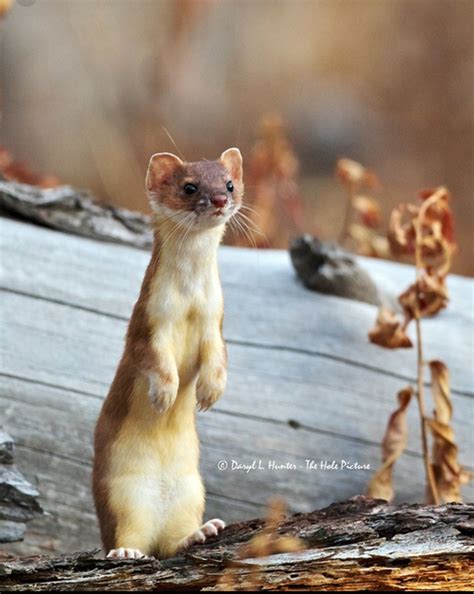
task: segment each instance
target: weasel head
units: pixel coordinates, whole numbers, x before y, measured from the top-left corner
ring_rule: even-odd
[[[203,230],[225,224],[239,209],[242,203],[243,189],[242,157],[238,148],[230,148],[222,153],[219,159],[214,161],[184,162],[172,153],[156,153],[150,158],[146,179],[146,188],[157,223],[167,221],[187,229]]]

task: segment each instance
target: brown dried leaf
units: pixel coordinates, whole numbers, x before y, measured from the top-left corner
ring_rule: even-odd
[[[449,205],[450,197],[449,191],[444,186],[431,190],[422,190],[419,195],[423,203],[420,207],[410,203],[400,204],[392,210],[389,221],[389,227],[387,235],[392,255],[398,257],[405,255],[412,255],[416,254],[417,240],[419,243],[421,264],[428,274],[445,276],[450,268],[452,256],[456,248],[454,241],[454,218]],[[369,203],[361,201],[360,209],[369,208]],[[369,220],[366,224],[370,226]]]
[[[445,276],[450,268],[452,256],[456,248],[454,237],[454,218],[449,204],[451,197],[450,193],[444,186],[434,189],[421,191],[419,195],[423,203],[420,209],[420,228],[421,256],[423,263],[429,274],[437,273]]]
[[[359,215],[363,224],[367,227],[376,228],[380,225],[381,219],[380,207],[377,201],[372,197],[357,195],[352,201],[352,205]]]
[[[0,147],[0,177],[4,178],[8,181],[14,181],[44,188],[51,188],[60,185],[60,181],[56,177],[49,175],[43,175],[35,173],[25,164],[14,160],[9,151],[5,147]]]
[[[451,425],[452,409],[449,380],[449,371],[443,362],[434,360],[429,362],[431,373],[433,398],[435,406],[434,419],[428,419],[427,424],[434,438],[432,457],[432,467],[439,494],[443,502],[463,501],[460,491],[461,485],[466,483],[471,479],[471,474],[463,469],[458,460],[458,449],[454,435],[454,431]]]
[[[351,159],[346,158],[342,158],[337,161],[336,168],[336,175],[343,185],[351,191],[358,187],[363,186],[370,188],[374,188],[380,186],[379,181],[376,174],[359,163]]]
[[[408,348],[412,347],[412,343],[400,321],[394,313],[388,308],[382,307],[379,310],[375,326],[369,333],[369,340],[377,345],[392,349],[399,348]]]
[[[416,249],[416,230],[414,222],[419,210],[411,205],[401,204],[392,210],[389,221],[388,235],[387,235],[391,251],[393,256],[397,257],[408,254],[414,254]]]
[[[6,14],[10,9],[12,4],[12,0],[0,0],[0,19],[4,18]]]
[[[305,548],[304,543],[299,539],[290,535],[280,536],[278,530],[286,515],[286,505],[285,501],[279,498],[275,498],[270,501],[266,520],[266,524],[262,532],[256,535],[247,543],[238,550],[238,558],[250,558],[263,557],[286,552],[296,552]]]
[[[351,224],[349,228],[349,235],[354,241],[356,245],[356,250],[358,254],[371,257],[384,258],[388,258],[390,254],[388,240],[371,229],[362,225]]]
[[[424,273],[421,278],[414,283],[404,292],[399,297],[399,301],[403,308],[406,319],[406,323],[415,318],[418,309],[420,317],[428,317],[434,315],[447,306],[449,300],[445,280],[443,276],[430,276]]]
[[[435,417],[438,422],[445,424],[449,424],[452,416],[452,408],[449,377],[449,371],[447,367],[442,361],[437,360],[433,360],[429,362],[431,374],[432,386],[432,393],[435,406]]]
[[[433,419],[427,419],[427,425],[431,432],[434,438],[432,467],[439,494],[442,501],[446,503],[451,502],[462,502],[462,496],[460,492],[460,488],[462,484],[466,484],[472,479],[472,474],[461,467],[458,461],[458,448],[455,442],[454,432],[451,426],[440,423]]]
[[[289,140],[282,118],[277,114],[271,114],[264,117],[261,123],[259,137],[253,148],[247,168],[247,181],[250,192],[248,196],[250,207],[241,213],[239,221],[242,227],[248,227],[248,231],[252,237],[246,237],[245,232],[240,240],[236,238],[235,243],[243,245],[254,244],[258,247],[281,247],[286,234],[299,232],[305,227],[303,198],[298,185],[298,177],[299,163],[295,152]],[[257,229],[266,240],[263,241],[254,235],[252,227]]]
[[[399,405],[398,409],[393,412],[389,419],[382,445],[382,456],[383,464],[371,479],[368,489],[368,496],[391,501],[394,495],[394,491],[392,478],[393,466],[406,447],[408,435],[408,429],[406,417],[406,412],[413,393],[413,389],[410,385],[398,392],[397,396]]]

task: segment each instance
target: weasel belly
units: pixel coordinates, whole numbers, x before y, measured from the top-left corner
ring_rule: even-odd
[[[204,490],[198,469],[199,447],[194,418],[195,397],[194,385],[182,386],[174,407],[165,415],[155,412],[148,401],[147,381],[140,379],[135,388],[129,412],[110,450],[107,481],[109,504],[116,518],[119,531],[116,535],[116,542],[130,542],[130,534],[140,533],[148,542],[148,552],[167,553],[161,547],[166,543],[176,541],[167,533],[179,534],[183,538],[200,524],[204,505]]]
[[[199,472],[199,444],[195,426],[196,390],[198,385],[200,403],[211,401],[213,396],[213,382],[218,380],[222,356],[217,358],[217,371],[209,362],[210,345],[217,335],[220,342],[220,322],[222,318],[222,294],[218,278],[216,262],[209,263],[206,253],[186,244],[183,249],[190,249],[190,254],[172,258],[163,253],[160,257],[160,264],[143,291],[145,302],[136,311],[137,319],[131,321],[139,328],[148,327],[147,333],[129,333],[133,348],[126,352],[111,389],[100,422],[101,427],[100,454],[96,453],[95,489],[104,543],[109,548],[125,547],[160,556],[172,554],[201,525],[204,506],[204,488]],[[173,388],[166,395],[166,406],[159,408],[153,398],[163,386]],[[115,418],[118,403],[122,403],[120,419]],[[196,252],[202,261],[196,263],[191,257]],[[110,433],[102,428],[112,426]]]

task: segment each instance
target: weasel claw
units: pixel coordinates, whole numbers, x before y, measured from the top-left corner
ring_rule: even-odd
[[[179,548],[180,550],[185,549],[195,544],[201,544],[205,542],[209,537],[216,536],[221,531],[225,528],[225,523],[221,520],[216,518],[208,521],[191,535],[183,540]]]
[[[107,558],[112,559],[145,559],[148,557],[137,549],[127,548],[121,547],[116,549],[113,549],[107,554]]]

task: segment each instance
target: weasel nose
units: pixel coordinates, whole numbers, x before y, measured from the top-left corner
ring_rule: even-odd
[[[212,204],[217,207],[220,208],[224,207],[227,203],[228,200],[226,195],[224,194],[216,194],[210,197],[210,199]]]

